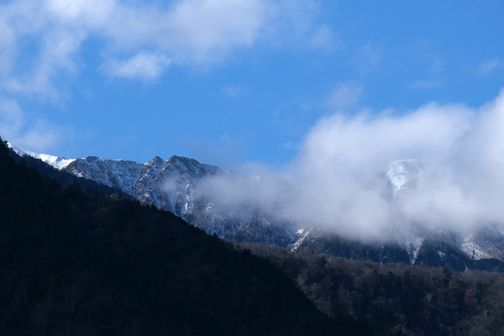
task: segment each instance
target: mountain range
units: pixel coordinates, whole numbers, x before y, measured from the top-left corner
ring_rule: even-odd
[[[12,147],[17,154],[37,158],[59,170],[119,190],[144,204],[153,205],[158,208],[169,211],[211,235],[239,242],[257,242],[282,246],[290,246],[292,250],[304,247],[316,252],[361,259],[368,259],[377,262],[399,262],[437,266],[451,265],[454,269],[461,270],[474,268],[504,271],[504,227],[497,225],[482,226],[476,231],[458,233],[421,226],[411,231],[391,230],[388,241],[367,243],[346,239],[336,234],[327,232],[313,223],[302,225],[293,222],[284,213],[287,206],[302,190],[286,181],[271,177],[249,176],[233,170],[226,172],[214,165],[200,163],[193,159],[174,155],[167,160],[157,157],[144,164],[131,161],[106,159],[93,156],[75,159],[68,159],[50,155],[33,153]],[[414,189],[423,172],[423,162],[415,160],[399,160],[391,163],[385,175],[393,202],[400,202],[402,196]]]

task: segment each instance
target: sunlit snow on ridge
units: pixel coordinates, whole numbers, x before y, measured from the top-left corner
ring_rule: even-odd
[[[39,159],[55,168],[60,170],[65,168],[76,159],[68,159],[51,155],[45,154],[40,154],[26,150],[13,146],[9,142],[8,144],[9,147],[20,156],[24,156],[27,155]]]

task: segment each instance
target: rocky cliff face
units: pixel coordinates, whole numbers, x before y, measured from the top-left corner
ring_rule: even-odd
[[[117,188],[146,204],[153,205],[161,209],[167,210],[181,217],[191,224],[219,237],[241,241],[261,242],[285,246],[294,242],[296,238],[295,230],[290,222],[265,208],[261,202],[250,197],[242,197],[242,192],[234,190],[219,190],[219,188],[229,189],[239,185],[246,185],[252,194],[268,185],[267,179],[250,177],[233,171],[225,173],[217,166],[200,163],[193,159],[173,155],[168,161],[157,157],[144,164],[128,161],[104,159],[91,156],[81,159],[75,159],[62,169],[75,175],[96,181],[111,187]],[[270,195],[272,206],[277,203],[281,208],[282,195]],[[214,182],[218,179],[219,183]]]

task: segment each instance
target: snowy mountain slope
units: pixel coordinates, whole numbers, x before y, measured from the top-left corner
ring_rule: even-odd
[[[134,197],[134,188],[136,181],[140,176],[143,165],[132,161],[112,160],[104,159],[92,156],[81,159],[76,159],[72,161],[67,165],[61,169],[83,178],[90,179],[111,187],[117,188]]]
[[[19,155],[22,156],[27,155],[41,160],[52,166],[57,169],[63,169],[67,166],[72,162],[75,160],[71,159],[68,159],[55,156],[46,154],[40,154],[29,151],[28,151],[15,147],[8,143],[8,147],[9,147],[13,150]]]

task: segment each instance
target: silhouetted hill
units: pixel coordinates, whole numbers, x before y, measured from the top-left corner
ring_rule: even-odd
[[[42,335],[316,335],[350,323],[351,319],[331,320],[317,310],[291,279],[270,263],[253,255],[248,251],[238,252],[221,240],[191,226],[172,214],[125,199],[115,200],[109,196],[95,192],[82,192],[79,185],[73,184],[64,188],[54,180],[43,178],[34,168],[15,162],[5,144],[0,142],[0,334],[5,335],[37,334]],[[365,326],[361,323],[344,329],[344,334],[369,334]]]

